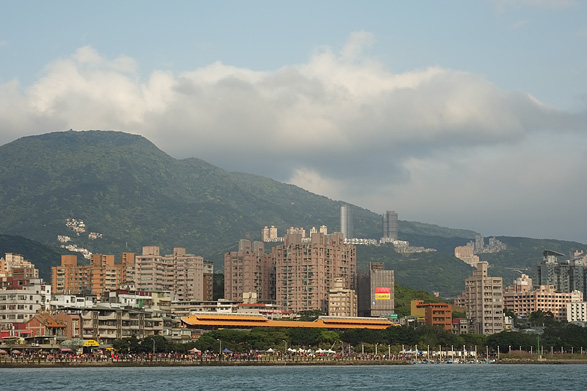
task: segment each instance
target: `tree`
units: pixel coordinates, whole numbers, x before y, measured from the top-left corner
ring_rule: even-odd
[[[321,316],[325,316],[326,315],[323,311],[319,310],[306,310],[308,311],[303,311],[299,314],[301,315],[299,319],[301,321],[313,321],[317,319]]]
[[[533,312],[529,315],[529,319],[531,323],[535,326],[552,326],[557,322],[554,317],[553,313],[549,311],[545,312],[541,310]]]
[[[332,344],[340,340],[340,336],[337,332],[328,330],[326,329],[321,329],[320,333],[318,337],[318,342],[330,344]]]
[[[412,328],[404,326],[391,326],[384,330],[383,333],[385,343],[393,345],[409,345],[409,346],[417,344],[418,338],[416,331]]]
[[[507,352],[511,346],[512,349],[520,347],[525,350],[529,350],[531,346],[536,346],[536,336],[532,336],[524,333],[518,332],[504,332],[506,331],[488,336],[487,339],[487,345],[493,349],[497,350],[498,346],[501,352]]]

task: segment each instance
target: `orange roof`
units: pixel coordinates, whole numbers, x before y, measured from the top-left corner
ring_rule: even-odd
[[[185,318],[181,318],[182,322],[189,327],[202,328],[242,327],[246,328],[255,327],[274,327],[297,328],[318,328],[341,329],[368,328],[366,329],[384,329],[395,325],[388,320],[380,318],[368,319],[336,318],[321,318],[313,322],[269,320],[262,316],[241,316],[224,314],[220,315],[206,314],[207,315],[197,314]]]
[[[238,316],[226,314],[215,315],[207,314],[196,314],[191,316],[195,317],[201,320],[229,320],[252,321],[266,321],[267,319],[261,315],[242,315],[244,316],[238,315]]]
[[[65,328],[66,326],[52,318],[49,314],[45,313],[39,313],[35,316],[39,321],[40,322],[47,327],[52,328]]]
[[[325,323],[334,324],[352,324],[356,325],[365,324],[373,324],[382,325],[380,324],[390,325],[391,322],[388,320],[383,318],[363,319],[355,319],[333,318],[324,318],[320,319]]]

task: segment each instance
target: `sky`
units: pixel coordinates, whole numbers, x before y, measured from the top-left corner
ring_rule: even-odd
[[[400,219],[473,230],[482,234],[587,241],[587,2],[578,0],[314,1],[98,1],[3,1],[0,16],[0,146],[24,136],[67,130],[116,130],[142,135],[175,158],[197,157],[226,170],[262,175],[377,212],[396,210]]]

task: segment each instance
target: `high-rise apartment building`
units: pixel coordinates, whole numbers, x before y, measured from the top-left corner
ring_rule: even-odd
[[[238,251],[226,253],[224,259],[224,273],[225,277],[224,286],[224,298],[228,300],[237,301],[242,301],[245,293],[255,293],[258,301],[271,301],[274,297],[274,270],[273,261],[270,254],[264,254],[264,244],[261,242],[246,240],[244,239],[239,241]]]
[[[386,211],[383,215],[383,227],[382,238],[388,240],[398,240],[398,214],[394,211]]]
[[[302,234],[286,235],[284,244],[272,248],[271,255],[275,263],[276,303],[284,309],[297,313],[309,310],[321,310],[327,313],[329,292],[334,286],[335,278],[344,278],[344,289],[355,289],[354,277],[356,272],[356,246],[344,243],[344,237],[342,233],[338,233],[327,235],[320,233],[312,233],[309,242],[302,241]]]
[[[474,247],[475,253],[481,253],[483,250],[485,246],[485,241],[484,236],[480,234],[476,234],[475,238],[475,242]]]
[[[465,280],[465,290],[463,293],[467,317],[468,320],[471,325],[473,333],[488,335],[498,333],[504,330],[503,295],[503,281],[501,277],[490,277],[488,274],[488,263],[482,261],[477,264],[472,276]]]
[[[342,205],[340,208],[340,228],[344,238],[349,239],[353,238],[353,219],[352,210],[349,205]]]
[[[134,253],[121,253],[121,263],[115,264],[114,255],[92,254],[89,265],[78,265],[78,260],[76,255],[61,255],[61,266],[52,267],[52,285],[53,293],[58,294],[66,293],[77,294],[83,293],[88,294],[102,295],[106,291],[117,289],[133,283],[134,273]]]
[[[212,261],[204,261],[203,268],[203,301],[214,301],[213,295],[214,281],[214,267]]]
[[[204,261],[203,257],[191,254],[187,254],[185,248],[181,247],[175,247],[172,254],[161,256],[159,246],[144,246],[143,251],[141,255],[136,256],[135,269],[135,276],[136,286],[138,290],[154,291],[171,291],[174,299],[179,301],[192,300],[203,300],[204,292]]]
[[[584,253],[579,253],[570,259],[566,260],[558,259],[565,255],[555,251],[545,250],[543,253],[543,259],[541,263],[536,266],[537,285],[553,285],[557,291],[569,293],[576,290],[582,292],[585,298],[587,294],[587,260]]]
[[[264,243],[265,242],[275,241],[278,239],[278,235],[277,228],[274,226],[269,227],[265,226],[262,231],[262,235]]]
[[[394,312],[394,270],[385,270],[383,263],[377,262],[373,262],[369,264],[369,272],[366,274],[361,274],[357,276],[358,308],[358,312],[359,316],[371,316],[375,317],[388,316]]]

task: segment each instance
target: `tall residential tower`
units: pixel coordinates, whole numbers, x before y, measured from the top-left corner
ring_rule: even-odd
[[[302,241],[302,234],[290,234],[286,235],[284,244],[272,248],[272,257],[275,263],[276,303],[286,310],[298,313],[310,310],[317,310],[328,311],[329,292],[335,287],[334,283],[337,278],[342,278],[342,286],[337,287],[341,289],[355,289],[356,259],[356,246],[345,244],[342,233],[326,234],[316,232],[311,234],[310,242]]]
[[[504,331],[503,294],[503,282],[502,277],[490,277],[488,274],[488,263],[483,261],[476,265],[477,270],[473,271],[473,275],[465,280],[465,288],[464,295],[467,318],[471,326],[474,333],[486,335],[490,335]]]
[[[383,215],[383,233],[382,238],[389,240],[398,240],[398,214],[394,211],[386,211]]]
[[[353,221],[352,210],[349,205],[341,205],[340,210],[340,229],[345,239],[349,239],[353,238]]]

